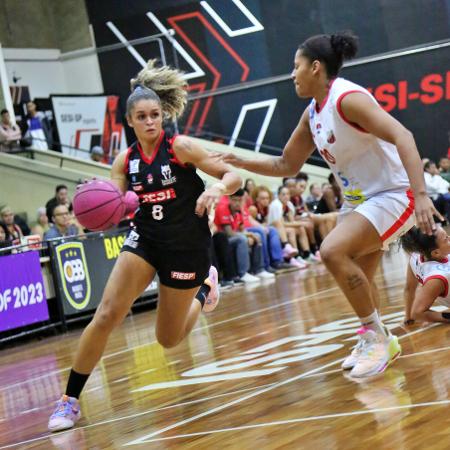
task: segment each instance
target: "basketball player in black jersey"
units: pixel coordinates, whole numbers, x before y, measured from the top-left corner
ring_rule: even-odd
[[[208,225],[207,213],[218,201],[222,195],[234,193],[241,185],[242,179],[224,163],[209,155],[197,142],[185,136],[168,137],[162,129],[163,118],[175,119],[181,114],[186,103],[186,84],[180,73],[167,67],[155,68],[153,60],[131,82],[132,92],[127,101],[127,120],[137,136],[137,142],[115,159],[112,169],[112,179],[124,193],[130,188],[139,196],[140,204],[135,216],[136,227],[130,231],[105,288],[102,300],[92,321],[82,334],[65,393],[59,401],[48,425],[50,432],[72,428],[81,415],[78,398],[90,374],[101,357],[110,334],[123,320],[133,304],[157,274],[159,278],[159,296],[156,323],[156,337],[159,343],[167,348],[175,346],[191,331],[203,307],[206,311],[214,309],[218,299],[217,272],[211,265],[209,250],[211,235]],[[221,180],[205,190],[203,182],[196,173],[196,167]]]

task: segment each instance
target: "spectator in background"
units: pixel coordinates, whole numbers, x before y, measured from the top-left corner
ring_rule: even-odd
[[[244,204],[247,208],[253,204],[252,193],[255,188],[255,183],[253,179],[246,179],[244,185]]]
[[[450,183],[450,159],[446,157],[444,157],[439,159],[439,170],[440,174],[446,181]]]
[[[11,245],[9,237],[9,234],[5,224],[1,222],[0,223],[0,248],[8,247]],[[6,254],[4,253],[0,253],[0,255]]]
[[[37,219],[36,224],[33,225],[31,231],[32,234],[39,235],[42,241],[45,233],[50,229],[51,225],[49,222],[46,212],[46,208],[44,207],[40,207],[37,211]]]
[[[258,235],[249,232],[245,232],[245,224],[248,224],[248,218],[240,212],[243,193],[242,189],[237,191],[237,196],[234,194],[229,197],[229,203],[221,202],[216,209],[214,222],[218,230],[226,233],[236,259],[236,268],[240,279],[246,283],[259,281],[259,278],[249,273],[251,271],[257,274],[263,273],[262,248]],[[266,274],[272,277],[272,274]]]
[[[310,211],[315,212],[322,196],[322,190],[319,185],[320,184],[314,183],[312,183],[309,188],[310,194],[306,199],[306,203]]]
[[[9,152],[20,148],[20,141],[22,134],[20,128],[16,125],[11,122],[9,111],[6,109],[1,110],[0,136],[0,152]]]
[[[77,226],[72,223],[72,218],[67,205],[63,204],[59,204],[53,209],[52,217],[54,225],[49,230],[44,233],[44,240],[54,239],[55,238],[62,237],[75,236],[81,234]]]
[[[24,235],[24,234],[19,226],[15,221],[13,212],[10,206],[5,206],[1,208],[0,213],[1,219],[6,227],[8,240],[11,242],[11,245],[16,245],[20,244],[21,239]]]
[[[52,223],[52,216],[54,208],[58,205],[63,204],[67,206],[70,212],[72,209],[72,205],[70,199],[68,195],[68,189],[66,185],[61,184],[56,186],[55,192],[55,196],[47,202],[45,206],[46,208],[46,212],[49,222]]]
[[[424,167],[424,176],[427,194],[432,200],[436,208],[439,212],[447,217],[447,221],[450,217],[450,195],[449,191],[450,183],[445,180],[440,174],[438,169],[433,161],[428,161]]]
[[[323,214],[331,212],[338,212],[342,205],[344,200],[342,190],[337,182],[333,173],[331,173],[328,178],[329,184],[325,185],[324,183],[322,190],[323,194],[316,208],[315,213],[319,214]]]
[[[27,115],[25,119],[21,124],[22,134],[25,138],[31,138],[31,147],[34,149],[46,150],[51,149],[53,145],[52,130],[49,122],[44,113],[38,112],[36,104],[32,101],[27,102]]]
[[[97,145],[95,146],[93,146],[90,151],[90,156],[92,161],[100,163],[103,162],[104,155],[104,151],[102,147]]]

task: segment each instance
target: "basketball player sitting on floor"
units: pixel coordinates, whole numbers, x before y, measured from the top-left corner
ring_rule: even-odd
[[[449,282],[450,278],[450,264],[449,260],[450,248],[450,238],[442,227],[438,227],[432,235],[423,234],[418,228],[414,227],[400,238],[403,249],[411,255],[407,271],[406,284],[404,292],[405,304],[405,325],[412,325],[415,321],[428,322],[439,322],[450,323],[450,311],[440,312],[429,310],[435,301],[450,308]]]

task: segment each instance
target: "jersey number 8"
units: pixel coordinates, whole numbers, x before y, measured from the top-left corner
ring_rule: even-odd
[[[152,211],[152,215],[153,219],[158,220],[158,221],[163,219],[163,206],[161,205],[153,205]]]

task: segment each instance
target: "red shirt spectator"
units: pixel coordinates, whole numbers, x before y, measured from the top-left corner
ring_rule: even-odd
[[[249,214],[247,208],[244,206],[242,207],[240,212],[231,213],[229,205],[224,203],[220,204],[220,202],[216,209],[214,223],[215,223],[219,231],[224,231],[223,229],[224,225],[230,225],[233,231],[237,232],[244,231],[244,229],[252,226],[249,219]]]

